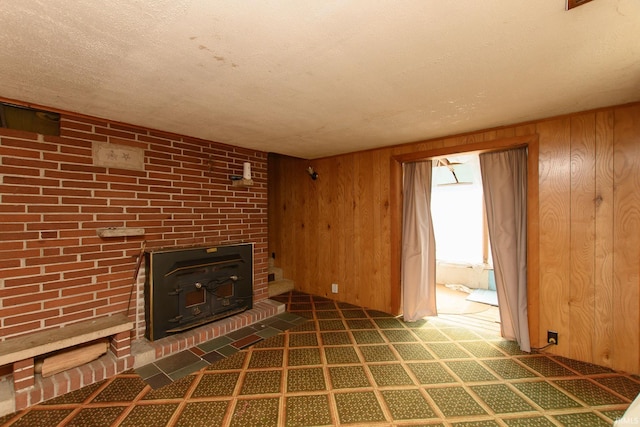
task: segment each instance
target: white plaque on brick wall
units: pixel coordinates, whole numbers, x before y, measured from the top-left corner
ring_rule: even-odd
[[[95,166],[110,167],[137,170],[144,170],[144,150],[141,148],[133,147],[125,145],[102,142],[93,142],[92,148],[93,162]]]

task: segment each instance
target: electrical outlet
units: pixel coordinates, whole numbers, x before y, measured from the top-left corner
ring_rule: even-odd
[[[332,286],[332,293],[338,293],[338,285],[337,283],[333,283]]]
[[[558,332],[549,330],[547,332],[547,342],[550,344],[558,345]]]

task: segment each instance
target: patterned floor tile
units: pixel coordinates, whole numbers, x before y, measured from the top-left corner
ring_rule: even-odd
[[[452,339],[456,341],[467,340],[476,340],[480,339],[480,336],[474,332],[468,329],[462,328],[442,328],[439,330]]]
[[[427,388],[427,392],[434,401],[442,413],[447,417],[471,416],[476,415],[483,415],[487,412],[476,402],[474,398],[461,387],[447,387],[445,388]]]
[[[596,406],[614,404],[625,403],[625,400],[622,399],[606,390],[602,387],[586,379],[577,379],[573,380],[560,380],[553,382],[591,406]]]
[[[371,329],[375,328],[373,322],[369,319],[346,319],[345,321],[347,325],[348,328],[353,330],[364,329]]]
[[[433,418],[436,416],[434,412],[423,395],[417,390],[383,390],[381,393],[388,408],[391,413],[394,420],[415,420]]]
[[[339,311],[338,310],[335,310],[331,311],[316,311],[315,314],[318,319],[339,319],[341,315]]]
[[[273,349],[271,350],[261,350],[257,351],[255,350],[251,353],[250,360],[248,366],[249,369],[271,368],[282,367],[284,358],[284,349]]]
[[[393,346],[400,355],[402,359],[406,361],[417,360],[430,360],[434,358],[429,351],[421,344],[415,343],[416,344],[408,343],[399,343],[397,344],[393,344]]]
[[[427,345],[430,350],[438,357],[442,359],[459,359],[470,358],[471,356],[459,347],[456,343],[449,342],[447,343],[428,343]]]
[[[488,343],[483,341],[463,341],[459,343],[463,348],[476,357],[480,358],[501,357],[505,357],[504,353],[499,350],[495,347]]]
[[[288,350],[288,366],[294,366],[317,365],[321,363],[320,348],[296,348]]]
[[[247,400],[240,399],[237,401],[230,425],[232,427],[244,427],[248,426],[257,427],[270,427],[278,425],[278,420],[279,398],[264,398]]]
[[[347,332],[321,332],[321,341],[323,345],[347,345],[352,344],[351,340]]]
[[[337,308],[336,304],[332,301],[320,301],[314,303],[314,306],[317,311],[324,310],[336,310]]]
[[[555,425],[552,421],[542,416],[535,417],[526,417],[509,419],[505,418],[501,419],[510,427],[554,427]]]
[[[318,322],[318,326],[321,331],[326,331],[345,330],[346,328],[342,320],[319,320]]]
[[[375,330],[355,330],[351,332],[357,344],[365,344],[384,343],[384,340],[379,332]]]
[[[400,321],[394,318],[374,318],[373,320],[380,329],[399,329],[403,328],[403,323]]]
[[[379,387],[394,386],[414,385],[412,380],[404,369],[400,364],[385,364],[381,365],[367,365],[376,383]]]
[[[625,377],[618,375],[619,376],[598,377],[593,379],[594,380],[612,390],[625,397],[630,400],[632,400],[640,394],[640,383],[637,382]]]
[[[315,331],[316,327],[315,322],[311,321],[307,321],[303,323],[290,328],[289,330],[292,332],[302,332]]]
[[[428,328],[433,327],[432,326],[427,319],[421,319],[411,322],[407,322],[403,320],[406,327],[413,329],[426,328]]]
[[[457,381],[439,362],[432,362],[430,363],[412,363],[408,364],[409,368],[417,378],[421,384],[426,385],[436,384],[457,383]]]
[[[350,346],[344,346],[342,347],[324,347],[325,356],[328,364],[334,365],[335,364],[340,364],[359,363],[360,360],[354,348]]]
[[[349,310],[350,309],[360,309],[362,308],[358,306],[350,303],[339,301],[337,301],[337,306],[341,309]]]
[[[489,385],[484,385],[470,386],[470,389],[480,397],[484,402],[488,406],[496,413],[509,413],[533,411],[536,410],[514,391],[504,384],[491,384]]]
[[[230,396],[234,393],[240,374],[239,372],[223,372],[219,373],[209,373],[202,375],[192,395],[195,398],[221,396]]]
[[[381,331],[389,342],[416,342],[417,340],[415,336],[408,330],[404,329],[400,330],[394,329],[389,329]]]
[[[289,304],[288,310],[291,311],[297,312],[298,311],[310,311],[313,309],[313,305],[309,302],[304,303],[306,302],[297,303],[298,302]]]
[[[133,409],[118,426],[125,427],[154,427],[166,425],[178,407],[178,403],[172,403],[168,404],[136,405]]]
[[[486,369],[478,362],[474,360],[459,360],[457,361],[448,361],[444,363],[464,382],[470,382],[492,381],[497,378]]]
[[[101,391],[94,398],[92,402],[96,403],[115,402],[125,402],[134,400],[142,391],[147,385],[140,377],[137,376],[133,377],[116,377]]]
[[[370,384],[364,369],[362,366],[339,366],[328,368],[329,375],[333,388],[340,389],[370,387]]]
[[[623,417],[625,412],[624,410],[612,410],[608,411],[601,411],[601,413],[612,421],[615,421]]]
[[[566,358],[559,356],[553,356],[554,359],[563,364],[567,366],[573,370],[583,375],[591,375],[600,374],[610,373],[614,372],[611,369],[593,364],[574,360]]]
[[[281,391],[282,370],[269,370],[267,371],[251,371],[247,372],[244,378],[240,393],[243,395],[253,395],[271,393],[277,393]]]
[[[291,333],[289,336],[289,347],[302,347],[304,346],[309,347],[317,346],[318,342],[317,337],[315,333]]]
[[[107,426],[112,425],[125,410],[126,406],[111,406],[107,407],[89,407],[81,409],[64,427],[84,427]]]
[[[384,414],[376,397],[373,392],[355,392],[351,393],[338,393],[334,395],[336,403],[339,418],[342,423],[357,423],[378,422],[386,420]]]
[[[311,310],[307,310],[309,311],[296,311],[295,314],[302,317],[307,319],[310,320],[314,319],[314,312]]]
[[[195,379],[195,376],[191,375],[177,380],[166,386],[159,388],[150,390],[143,396],[142,400],[178,399],[184,398],[191,387]]]
[[[304,427],[334,425],[331,414],[328,395],[310,395],[308,396],[294,396],[286,398],[286,427]]]
[[[258,349],[265,348],[279,348],[285,346],[285,335],[281,334],[275,336],[267,338],[260,342],[255,344],[253,347]]]
[[[452,427],[500,427],[500,424],[493,420],[480,420],[478,421],[466,421],[451,423]]]
[[[323,370],[322,368],[302,368],[298,369],[292,369],[288,370],[287,381],[287,391],[291,393],[311,391],[319,391],[326,390],[326,387]]]
[[[583,427],[587,426],[592,427],[597,427],[601,426],[603,427],[611,425],[606,421],[600,418],[595,414],[591,412],[586,413],[578,413],[562,415],[557,415],[553,417],[560,422],[563,426],[568,427]]]
[[[558,377],[575,376],[576,374],[553,360],[545,356],[537,356],[533,357],[524,357],[518,358],[518,361],[526,365],[539,373],[545,377]]]
[[[513,386],[541,407],[546,410],[573,408],[581,407],[582,405],[548,383],[544,381],[531,382],[513,383]]]
[[[122,425],[235,426],[329,426],[338,424],[418,426],[491,426],[608,425],[622,416],[631,399],[640,392],[640,377],[614,372],[609,369],[552,355],[523,353],[515,342],[470,328],[454,319],[433,317],[416,322],[406,323],[392,315],[298,292],[293,292],[274,298],[302,310],[271,317],[244,329],[236,336],[265,338],[246,349],[234,348],[227,336],[202,345],[215,347],[210,353],[196,347],[194,354],[212,363],[204,369],[173,382],[167,377],[167,385],[155,389],[143,384],[163,372],[159,369],[128,371],[113,378],[46,402],[19,413],[0,417],[0,424],[10,426],[76,426],[117,425],[122,418]],[[173,375],[187,368],[180,362],[173,365]]]
[[[524,355],[529,354],[522,351],[520,348],[518,343],[514,341],[503,340],[499,340],[492,343],[503,351],[510,355]]]
[[[188,402],[180,414],[175,426],[178,427],[205,427],[222,425],[222,423],[229,406],[229,401],[209,401],[205,402]]]
[[[504,379],[520,379],[536,377],[536,374],[523,367],[523,366],[511,359],[492,359],[482,361]]]
[[[446,336],[436,329],[418,329],[413,331],[423,342],[446,342],[451,340]]]
[[[347,319],[365,319],[368,317],[367,316],[364,310],[360,309],[342,309],[341,311],[344,318]]]
[[[391,315],[392,314],[386,313],[378,310],[364,309],[367,314],[367,315],[373,318],[386,318],[395,319],[395,316]]]
[[[397,360],[396,357],[388,345],[373,345],[369,346],[362,346],[358,347],[364,358],[366,362],[376,362],[393,361]]]

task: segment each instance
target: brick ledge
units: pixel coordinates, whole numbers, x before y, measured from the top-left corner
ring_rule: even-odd
[[[12,380],[6,379],[0,381],[0,416],[7,415],[114,376],[127,370],[145,365],[162,358],[266,319],[285,312],[285,304],[269,299],[254,302],[253,308],[242,313],[175,335],[151,342],[145,339],[132,340],[132,355],[128,357],[117,359],[109,352],[105,355],[87,364],[59,373],[47,378],[36,375],[36,384],[32,387],[14,393]]]

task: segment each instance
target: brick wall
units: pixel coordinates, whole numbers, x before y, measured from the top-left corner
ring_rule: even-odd
[[[266,153],[95,119],[63,114],[61,118],[61,137],[55,137],[0,128],[0,340],[81,320],[126,311],[137,257],[144,240],[148,249],[254,242],[254,302],[267,298],[267,188]],[[95,166],[92,142],[112,143],[120,147],[132,147],[144,152],[144,164],[140,170]],[[96,230],[108,227],[145,228],[145,236],[100,238]],[[228,175],[241,174],[245,161],[250,161],[254,183],[252,187],[232,187]],[[142,292],[138,289],[130,306],[140,306]]]

